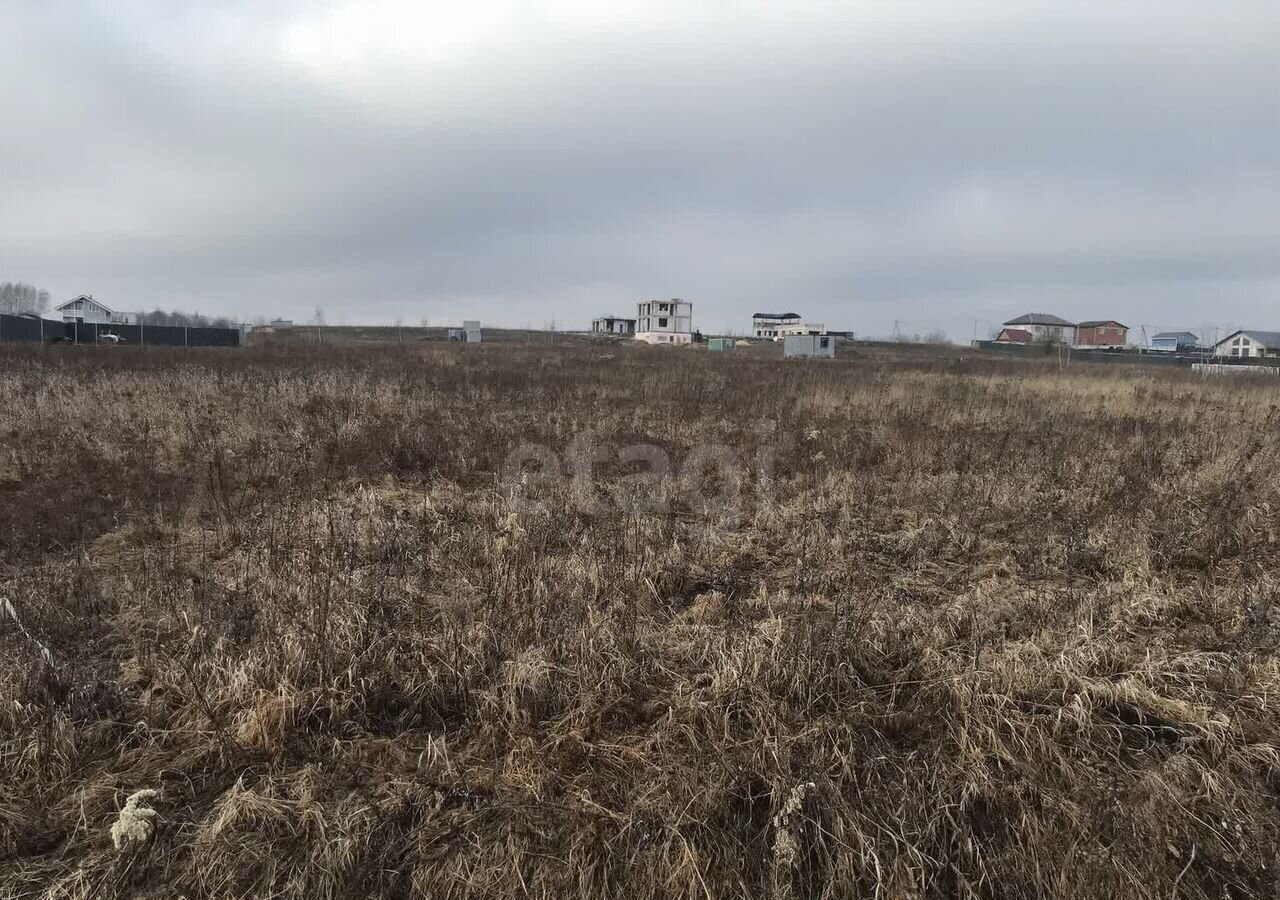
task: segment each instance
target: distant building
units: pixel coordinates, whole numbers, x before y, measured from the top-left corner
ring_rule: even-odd
[[[447,336],[450,341],[456,341],[468,343],[481,343],[481,326],[479,320],[465,320],[460,328],[449,328],[447,332]]]
[[[1076,335],[1075,342],[1076,346],[1089,347],[1121,347],[1127,343],[1128,333],[1128,327],[1114,320],[1093,320],[1079,323],[1076,327]]]
[[[825,331],[823,323],[806,323],[799,314],[792,312],[786,313],[755,313],[752,319],[752,332],[755,337],[779,340],[790,334],[821,334]]]
[[[131,325],[136,323],[136,316],[132,314],[114,312],[104,304],[96,300],[90,295],[80,295],[56,307],[54,311],[60,315],[63,322],[83,324],[108,324]]]
[[[1003,323],[1004,327],[1028,331],[1032,336],[1032,341],[1039,342],[1066,343],[1074,343],[1076,325],[1055,315],[1040,313],[1028,313]]]
[[[1033,336],[1031,332],[1026,330],[1013,328],[1003,328],[995,338],[996,343],[1023,344],[1027,344],[1033,342]]]
[[[1200,338],[1195,334],[1190,332],[1183,331],[1179,332],[1161,332],[1154,335],[1150,342],[1150,349],[1154,351],[1174,352],[1194,350],[1198,348]]]
[[[1273,357],[1280,356],[1280,332],[1251,330],[1238,330],[1214,345],[1213,355],[1221,357]]]
[[[708,351],[717,352],[721,352],[734,349],[735,345],[734,339],[728,338],[712,338],[707,341]]]
[[[752,323],[752,334],[758,338],[776,338],[782,333],[782,329],[791,327],[801,322],[801,316],[797,313],[792,312],[784,313],[769,313],[762,312],[753,314]]]
[[[609,334],[625,336],[635,335],[637,320],[633,319],[617,317],[610,314],[592,320],[592,332],[599,334]]]
[[[651,344],[690,344],[693,340],[692,315],[692,303],[676,298],[669,300],[644,300],[639,302],[635,338]]]
[[[268,323],[271,328],[290,328],[294,326],[294,322],[292,320],[284,319],[274,319]]]
[[[836,337],[829,335],[794,334],[785,336],[783,340],[784,357],[793,358],[833,358],[835,354],[835,347]]]

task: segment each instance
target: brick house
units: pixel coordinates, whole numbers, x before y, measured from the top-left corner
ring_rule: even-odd
[[[1113,320],[1092,320],[1078,323],[1076,338],[1076,345],[1084,347],[1119,347],[1127,344],[1128,326]]]

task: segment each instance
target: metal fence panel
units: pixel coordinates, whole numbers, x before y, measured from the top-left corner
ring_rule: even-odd
[[[49,339],[51,332],[61,334],[65,340],[81,344],[101,343],[103,335],[113,335],[119,338],[119,344],[133,346],[207,347],[222,346],[240,346],[240,331],[236,329],[199,327],[72,323],[46,322],[45,337]]]
[[[42,321],[37,318],[22,316],[0,315],[0,341],[7,342],[13,342],[20,341],[25,342],[42,340]]]

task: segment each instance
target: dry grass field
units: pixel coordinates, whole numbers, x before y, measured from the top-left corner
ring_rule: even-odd
[[[439,345],[195,352],[40,348],[0,354],[0,898],[687,898],[1274,898],[1280,869],[1280,445],[1272,384],[938,353],[854,353],[830,364],[658,349]]]

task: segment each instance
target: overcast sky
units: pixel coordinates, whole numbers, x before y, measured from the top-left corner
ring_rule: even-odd
[[[158,306],[247,318],[278,316],[352,323],[454,321],[579,328],[604,311],[633,314],[638,298],[680,296],[694,301],[695,324],[708,331],[747,330],[752,311],[789,311],[866,335],[941,329],[960,340],[1027,310],[1165,328],[1240,324],[1280,330],[1280,3],[1275,0],[862,0],[855,2],[720,0],[346,0],[295,2],[155,0],[0,1],[0,279],[34,282],[61,300],[84,291],[123,311]]]

